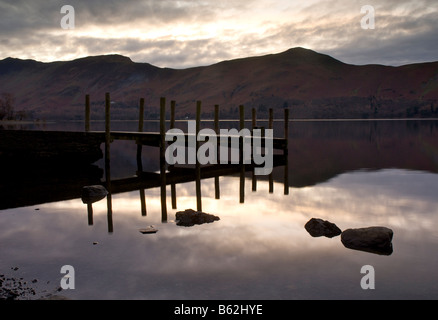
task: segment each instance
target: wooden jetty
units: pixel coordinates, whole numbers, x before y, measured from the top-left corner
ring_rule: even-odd
[[[175,185],[183,182],[196,181],[197,210],[202,210],[201,191],[201,179],[215,177],[216,198],[219,198],[219,176],[240,173],[240,202],[244,203],[244,193],[245,175],[246,171],[252,171],[253,190],[256,190],[256,177],[254,173],[255,164],[224,164],[210,164],[201,166],[197,158],[194,168],[180,167],[173,165],[167,165],[165,158],[165,151],[170,142],[165,140],[166,128],[166,100],[163,96],[160,100],[160,132],[143,132],[144,112],[144,97],[139,100],[139,114],[138,131],[134,132],[118,131],[111,131],[110,110],[111,104],[110,93],[105,93],[105,131],[92,131],[90,124],[90,95],[85,96],[85,128],[83,132],[37,131],[5,130],[0,131],[0,161],[13,161],[18,158],[38,163],[60,161],[65,164],[84,163],[92,163],[104,157],[105,163],[105,180],[100,182],[110,191],[107,197],[109,231],[112,232],[112,203],[111,194],[139,190],[142,195],[145,189],[160,187],[162,214],[162,220],[167,221],[166,186],[171,184],[172,208],[176,208]],[[111,179],[111,143],[118,140],[131,140],[137,144],[137,159],[138,169],[135,176],[121,179]],[[288,195],[287,172],[287,156],[289,111],[284,109],[284,138],[272,138],[272,145],[275,150],[281,150],[283,154],[274,156],[274,166],[285,165],[285,186],[284,193]],[[159,147],[160,172],[144,172],[142,167],[141,154],[143,146]],[[199,134],[201,117],[201,101],[196,101],[196,133],[183,133],[186,142]],[[219,145],[221,136],[219,132],[219,106],[215,105],[214,129],[217,134]],[[171,101],[170,107],[170,129],[175,128],[175,101]],[[239,130],[245,129],[244,106],[240,105]],[[255,109],[252,109],[252,130],[258,129]],[[273,130],[273,109],[269,110],[268,128]],[[80,190],[70,193],[75,199],[80,194]],[[200,145],[199,139],[195,139],[196,153]],[[241,157],[242,160],[242,137],[239,136]],[[269,175],[270,193],[272,182],[272,175]],[[89,214],[92,213],[92,207],[88,206]],[[104,154],[100,147],[104,142]],[[62,200],[66,200],[69,196],[63,196]],[[228,139],[235,138],[227,135]]]
[[[166,187],[169,174],[166,169],[165,151],[168,144],[165,139],[166,131],[166,97],[160,97],[160,133],[152,133],[142,132],[143,124],[144,102],[144,98],[140,98],[139,109],[139,128],[138,132],[117,132],[111,131],[110,114],[110,108],[111,104],[110,93],[105,93],[105,142],[105,185],[109,191],[108,202],[108,211],[111,211],[111,201],[112,185],[117,182],[111,180],[110,165],[110,146],[112,141],[117,140],[133,140],[139,145],[138,154],[141,154],[141,146],[145,145],[159,147],[160,151],[159,162],[160,160],[160,170],[159,174],[161,197],[162,216],[163,220],[167,220]],[[289,109],[284,109],[284,138],[272,138],[273,149],[282,149],[283,155],[287,156],[288,137]],[[197,210],[202,211],[201,190],[201,166],[196,156],[194,173],[196,185]],[[103,134],[103,132],[90,131],[90,99],[87,94],[85,101],[85,131],[90,134]],[[239,136],[240,142],[240,177],[240,190],[244,189],[244,178],[246,167],[243,163],[243,138]],[[198,136],[200,131],[201,111],[201,101],[196,101],[196,128],[194,136]],[[239,105],[239,130],[245,129],[245,118],[244,105]],[[175,120],[175,101],[171,101],[171,105],[170,128],[174,128]],[[217,134],[219,130],[219,108],[216,104],[215,109],[215,130]],[[255,111],[253,108],[252,113],[252,129],[256,129],[256,120]],[[269,129],[272,129],[273,115],[273,111],[271,108],[269,114]],[[200,143],[197,138],[195,141],[195,152],[197,153]],[[188,142],[189,133],[185,134],[185,141]],[[239,202],[243,202],[243,192]],[[219,141],[222,136],[218,134]],[[222,164],[216,164],[216,166],[222,166]],[[172,191],[175,190],[172,183]],[[184,173],[184,168],[180,170]],[[141,169],[138,173],[142,174]]]
[[[112,141],[119,140],[133,140],[139,145],[158,147],[163,151],[168,144],[165,140],[166,128],[166,100],[163,96],[160,100],[160,132],[143,132],[144,112],[144,98],[140,98],[139,119],[139,128],[137,132],[111,131],[110,114],[110,93],[105,94],[105,131],[92,131],[90,124],[90,97],[86,94],[85,105],[85,132],[55,131],[13,130],[0,130],[0,159],[11,158],[17,159],[22,158],[50,161],[50,159],[67,161],[71,160],[75,162],[81,159],[86,162],[94,162],[103,156],[100,150],[100,144],[105,143],[108,149]],[[273,148],[277,150],[282,150],[287,155],[288,120],[289,115],[288,109],[284,109],[284,138],[272,138]],[[194,136],[199,134],[200,127],[201,101],[196,101],[196,134],[185,133],[184,138],[187,143]],[[215,128],[218,138],[222,138],[219,132],[219,106],[215,104]],[[175,101],[171,101],[170,128],[175,128]],[[239,130],[245,129],[244,106],[240,105]],[[252,129],[265,129],[257,126],[256,113],[253,107],[252,112]],[[269,128],[272,129],[273,115],[273,109],[269,111]],[[197,148],[200,143],[195,138]],[[235,138],[229,134],[230,139]]]

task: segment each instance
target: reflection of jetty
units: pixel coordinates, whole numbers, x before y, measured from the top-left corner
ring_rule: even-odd
[[[219,178],[222,176],[228,176],[240,174],[239,193],[239,202],[244,204],[245,198],[245,188],[246,172],[252,173],[252,191],[257,191],[257,177],[254,173],[254,165],[226,164],[228,165],[217,165],[205,166],[200,170],[200,174],[196,174],[196,168],[188,168],[170,167],[168,171],[164,174],[149,172],[137,172],[137,176],[113,180],[104,184],[109,190],[107,197],[107,206],[108,232],[113,232],[112,211],[112,195],[135,191],[139,191],[139,198],[141,206],[141,215],[146,217],[147,213],[145,190],[160,187],[161,205],[161,216],[162,222],[167,222],[167,193],[166,186],[171,186],[171,197],[172,209],[177,209],[177,204],[176,185],[181,183],[196,182],[196,202],[197,210],[202,211],[202,198],[200,190],[201,180],[214,178],[214,185],[215,199],[220,199],[220,183]],[[287,156],[281,155],[274,155],[274,167],[283,166],[284,170],[284,194],[287,195],[289,191]],[[92,203],[87,204],[89,225],[93,225],[93,212]],[[273,193],[274,183],[272,174],[268,175],[269,193]],[[165,188],[162,188],[164,182]]]

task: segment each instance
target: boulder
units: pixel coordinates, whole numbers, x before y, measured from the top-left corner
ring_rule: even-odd
[[[341,237],[341,241],[345,247],[352,249],[357,250],[373,253],[381,255],[391,255],[393,251],[392,241],[393,235],[393,231],[389,228],[378,226],[374,226],[372,227],[361,228],[353,229],[347,229],[342,232]]]
[[[92,185],[90,186],[84,186],[82,189],[82,202],[88,204],[90,204],[98,201],[104,198],[108,195],[108,191],[101,185]]]
[[[309,234],[313,237],[317,237],[324,236],[330,238],[340,235],[342,231],[338,228],[335,224],[328,221],[317,218],[312,218],[305,224],[305,228]]]
[[[177,212],[175,217],[176,219],[176,224],[179,226],[184,226],[188,227],[193,225],[198,224],[210,223],[221,219],[217,216],[199,211],[197,211],[190,209],[186,209],[185,211],[181,211]]]

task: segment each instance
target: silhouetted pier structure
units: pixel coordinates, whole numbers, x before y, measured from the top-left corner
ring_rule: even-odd
[[[160,187],[162,222],[167,221],[166,187],[170,184],[171,188],[172,209],[176,209],[176,184],[194,181],[196,185],[196,209],[202,211],[201,179],[215,178],[215,198],[220,199],[219,176],[227,175],[240,174],[240,193],[239,202],[244,203],[245,172],[252,172],[252,190],[256,191],[256,176],[254,170],[256,166],[253,162],[246,164],[242,161],[237,164],[213,164],[201,165],[196,156],[196,162],[192,167],[172,165],[167,165],[164,152],[171,142],[165,140],[166,130],[166,98],[160,98],[160,132],[143,132],[144,114],[144,99],[140,98],[138,131],[111,131],[110,110],[111,103],[110,94],[106,92],[105,99],[105,131],[92,131],[90,124],[90,97],[86,94],[85,103],[85,132],[42,131],[6,130],[0,131],[0,154],[3,160],[13,162],[17,160],[53,163],[62,162],[63,167],[74,166],[79,163],[90,164],[104,157],[105,169],[105,180],[98,179],[95,172],[91,179],[83,178],[80,183],[100,184],[106,187],[109,193],[107,197],[108,213],[108,231],[112,233],[112,194],[139,190],[142,207],[142,215],[146,215],[146,208],[144,190]],[[137,145],[137,171],[135,176],[119,179],[111,179],[111,143],[118,140],[127,140],[134,141]],[[284,109],[284,138],[264,137],[260,140],[272,139],[273,150],[282,150],[282,154],[274,154],[273,167],[280,166],[285,166],[284,180],[284,194],[288,194],[289,189],[287,168],[288,126],[288,110]],[[160,150],[159,154],[160,172],[148,172],[143,170],[142,161],[142,146],[156,147]],[[47,193],[47,200],[29,199],[23,205],[35,205],[41,203],[73,199],[81,197],[81,188],[76,184],[65,193],[61,193],[53,199]],[[201,101],[196,101],[196,133],[183,133],[187,148],[190,140],[195,141],[195,149],[196,155],[201,142],[196,139],[200,130]],[[218,157],[221,137],[219,129],[219,106],[215,104],[214,130],[217,136]],[[171,101],[170,122],[170,129],[175,128],[175,101]],[[242,104],[239,108],[240,113],[239,130],[245,129],[244,107]],[[252,129],[265,129],[257,126],[255,109],[252,109]],[[273,130],[273,111],[271,108],[269,114],[268,128]],[[239,135],[239,144],[240,160],[242,160],[243,138]],[[269,174],[269,193],[273,192],[273,185],[272,174]],[[1,209],[20,206],[12,202],[0,208]],[[92,221],[92,205],[88,207],[90,221]],[[231,139],[237,138],[228,134],[226,138]],[[104,154],[100,149],[104,142]],[[232,146],[229,140],[226,145]],[[253,139],[251,134],[251,146]]]
[[[166,101],[164,97],[160,98],[160,132],[143,132],[144,112],[144,97],[139,100],[139,124],[137,132],[129,132],[111,131],[110,117],[110,110],[111,104],[110,93],[105,93],[105,132],[90,131],[90,97],[86,94],[85,103],[85,131],[90,134],[105,135],[105,186],[109,192],[107,196],[108,210],[109,231],[113,230],[110,223],[112,213],[111,194],[118,192],[125,192],[129,190],[129,185],[134,185],[141,193],[142,208],[143,214],[147,214],[143,195],[144,189],[160,186],[162,222],[167,221],[166,185],[171,184],[172,208],[176,208],[175,184],[184,182],[195,181],[196,187],[197,210],[202,212],[201,179],[208,177],[215,177],[216,198],[219,198],[219,185],[218,176],[226,174],[234,174],[237,169],[240,174],[240,202],[244,203],[244,193],[245,173],[248,169],[254,171],[255,164],[243,164],[243,138],[239,135],[239,143],[240,161],[238,165],[211,164],[201,166],[197,156],[194,168],[178,167],[166,164],[165,153],[166,148],[170,143],[165,140],[166,130]],[[138,166],[137,177],[115,180],[111,180],[110,147],[113,140],[131,140],[137,142],[137,162]],[[285,167],[285,183],[284,193],[288,195],[287,170],[287,158],[289,110],[284,109],[284,138],[278,138],[272,137],[272,145],[274,150],[283,150],[283,156],[281,161],[276,155],[276,166],[280,161]],[[160,173],[143,172],[141,158],[142,146],[160,147]],[[187,148],[191,137],[195,142],[195,151],[196,155],[201,144],[197,138],[200,132],[201,110],[201,101],[196,101],[196,132],[182,134]],[[215,132],[218,139],[217,156],[219,152],[221,136],[219,132],[219,106],[215,104]],[[239,105],[239,130],[245,129],[244,105]],[[170,129],[175,128],[175,101],[171,100]],[[252,109],[252,130],[256,129],[256,116],[255,109]],[[269,111],[269,129],[273,129],[273,109]],[[255,190],[256,177],[253,173],[253,190]],[[227,134],[226,139],[237,138]],[[251,148],[253,140],[251,134]],[[231,145],[227,140],[227,146]],[[273,176],[270,175],[270,182]]]

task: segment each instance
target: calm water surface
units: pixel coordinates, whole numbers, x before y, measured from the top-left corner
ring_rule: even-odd
[[[220,176],[220,199],[215,199],[214,178],[202,180],[202,211],[220,216],[220,221],[191,227],[176,226],[175,212],[190,208],[196,209],[195,181],[176,185],[177,208],[172,210],[169,185],[167,202],[168,214],[167,221],[162,221],[159,187],[145,190],[147,215],[142,215],[140,190],[112,195],[112,228],[110,233],[106,199],[93,204],[93,221],[90,225],[87,207],[80,198],[5,208],[0,211],[0,273],[27,280],[38,279],[33,285],[40,296],[59,287],[62,265],[72,265],[75,270],[75,289],[57,293],[71,299],[436,299],[438,295],[438,196],[438,123],[434,121],[332,121],[328,122],[290,122],[286,195],[284,186],[285,166],[275,167],[271,189],[267,177],[259,177],[254,192],[250,172],[246,175],[244,204],[239,201],[239,176]],[[348,249],[341,243],[340,238],[312,238],[303,227],[311,217],[332,221],[341,229],[375,226],[386,226],[394,231],[393,254],[386,256]],[[115,141],[112,146],[112,179],[136,175],[136,143]],[[375,270],[375,290],[363,290],[360,285],[362,265],[372,265]],[[151,171],[159,170],[156,150],[145,148],[143,152],[143,167]],[[40,182],[22,183],[14,181],[16,192],[31,193]],[[113,129],[134,130],[136,123],[113,124]],[[138,230],[153,224],[159,231],[154,234],[142,234]],[[59,129],[59,124],[46,124],[45,130]],[[282,122],[276,124],[276,137],[281,135]],[[53,180],[49,183],[56,187],[67,182]],[[149,123],[148,128],[155,132],[157,124]],[[103,161],[94,164],[103,169]],[[183,129],[186,123],[178,123]]]

